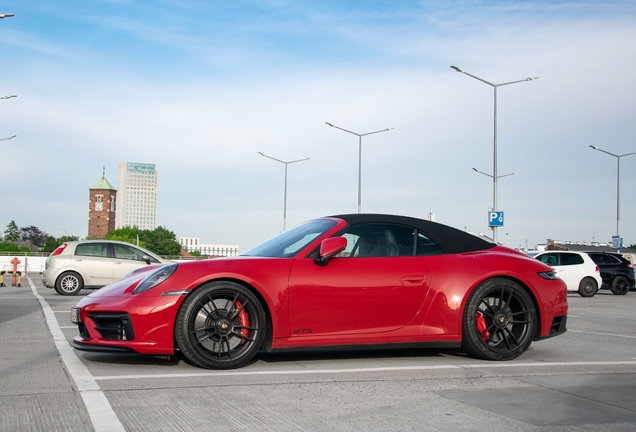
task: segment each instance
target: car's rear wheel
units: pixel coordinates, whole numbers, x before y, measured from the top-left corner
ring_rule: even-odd
[[[629,289],[629,283],[628,279],[622,276],[618,276],[613,279],[611,287],[611,292],[616,295],[624,295],[628,293]]]
[[[463,314],[462,346],[470,355],[487,360],[511,360],[522,354],[530,345],[534,337],[537,326],[537,315],[533,301],[523,288],[518,284],[507,279],[495,278],[484,282],[477,287],[470,296]]]
[[[265,314],[259,301],[248,289],[236,283],[220,281],[207,284],[197,289],[186,298],[178,313],[175,325],[175,333],[178,346],[187,358],[198,366],[213,369],[229,369],[241,367],[251,360],[261,346],[265,335]]]
[[[593,278],[589,277],[584,277],[581,281],[579,285],[578,292],[580,296],[585,297],[591,297],[595,295],[598,290],[598,284]]]
[[[59,294],[67,296],[76,295],[83,288],[84,284],[83,278],[78,274],[74,272],[63,272],[57,279],[55,285],[55,289]]]

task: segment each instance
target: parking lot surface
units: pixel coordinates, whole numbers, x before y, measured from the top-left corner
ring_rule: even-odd
[[[460,352],[416,349],[374,351],[273,354],[260,353],[252,363],[240,370],[212,371],[191,366],[182,356],[160,357],[76,352],[68,344],[78,331],[70,322],[70,307],[91,291],[83,290],[77,297],[64,297],[43,286],[37,273],[22,279],[22,287],[0,287],[0,431],[195,431],[381,431],[427,430],[444,431],[471,430],[506,431],[636,431],[636,292],[617,297],[605,290],[590,299],[570,294],[569,331],[560,337],[534,343],[524,355],[511,362],[489,362],[470,358]]]

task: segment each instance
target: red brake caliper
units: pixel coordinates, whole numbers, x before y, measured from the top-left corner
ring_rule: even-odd
[[[485,342],[486,342],[489,336],[489,332],[487,330],[487,326],[485,318],[481,311],[477,311],[476,314],[476,321],[477,329],[481,336],[481,339]]]
[[[249,317],[245,309],[243,309],[238,313],[238,318],[239,322],[242,327],[249,327]],[[247,338],[248,334],[248,330],[245,328],[241,328],[240,331],[244,338]],[[236,302],[236,308],[239,309],[243,306],[241,302],[237,301]],[[245,343],[247,339],[243,339],[240,343]]]

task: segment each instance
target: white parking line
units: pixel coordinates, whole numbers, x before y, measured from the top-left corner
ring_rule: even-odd
[[[592,366],[636,365],[636,361],[626,361],[588,362],[544,362],[522,363],[487,362],[476,364],[450,365],[430,365],[395,367],[348,368],[348,369],[287,370],[267,371],[239,371],[207,372],[163,374],[129,375],[101,376],[93,378],[97,380],[148,379],[183,378],[212,377],[235,376],[259,376],[292,375],[335,374],[343,374],[377,372],[422,371],[426,370],[457,369],[500,368],[506,367],[511,368],[521,367]]]
[[[614,334],[595,332],[580,331],[568,329],[568,332],[578,333],[591,334],[609,336],[624,338],[636,339],[636,336],[622,335],[618,334]]]
[[[76,355],[64,336],[53,311],[44,298],[39,295],[31,278],[27,278],[29,282],[33,295],[37,298],[43,310],[47,324],[52,335],[54,342],[62,360],[72,378],[75,382],[86,407],[94,429],[96,432],[121,431],[125,431],[125,429],[117,417],[108,400],[91,374],[85,366]]]

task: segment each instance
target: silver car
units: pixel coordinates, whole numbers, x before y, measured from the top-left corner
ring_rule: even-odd
[[[99,288],[119,280],[131,271],[144,266],[171,262],[160,257],[144,249],[125,242],[105,240],[68,241],[59,246],[46,260],[42,280],[43,284],[49,288],[54,288],[60,295],[76,295],[82,288]]]

